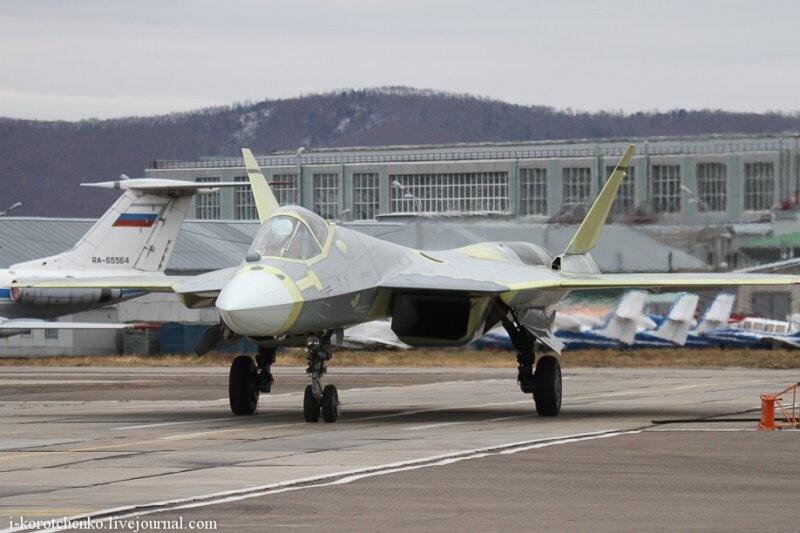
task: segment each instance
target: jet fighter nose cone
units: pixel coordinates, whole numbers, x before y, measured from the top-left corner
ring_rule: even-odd
[[[291,324],[301,303],[299,292],[289,278],[258,270],[253,270],[235,275],[222,289],[216,301],[216,305],[224,322],[234,331],[242,336],[261,337],[278,335],[284,332]]]

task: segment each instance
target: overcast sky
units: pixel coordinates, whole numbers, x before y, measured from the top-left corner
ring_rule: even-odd
[[[155,114],[247,100],[254,101],[336,89],[403,85],[487,96],[515,103],[544,105],[581,110],[641,110],[706,107],[748,111],[800,111],[800,0],[680,0],[586,1],[352,0],[220,1],[0,0],[0,116],[48,119],[69,119]]]

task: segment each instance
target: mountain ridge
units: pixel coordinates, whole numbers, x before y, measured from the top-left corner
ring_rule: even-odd
[[[39,216],[98,216],[116,196],[112,193],[79,189],[79,182],[111,179],[123,173],[137,177],[152,159],[191,160],[210,155],[234,155],[245,145],[259,153],[306,148],[435,144],[656,136],[671,135],[780,133],[800,130],[800,113],[747,113],[716,110],[679,110],[629,113],[601,111],[592,113],[506,103],[495,99],[404,87],[386,87],[374,89],[345,90],[280,99],[249,102],[155,116],[71,121],[41,121],[0,117],[0,184],[6,192],[6,204],[22,201],[24,205],[13,214]]]

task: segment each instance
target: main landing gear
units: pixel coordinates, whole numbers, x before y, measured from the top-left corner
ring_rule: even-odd
[[[505,317],[503,324],[509,335],[514,346],[518,352],[517,358],[518,368],[518,381],[521,391],[526,394],[532,394],[537,412],[541,416],[555,416],[559,414],[561,406],[562,390],[561,370],[559,360],[555,357],[548,355],[542,356],[536,361],[534,350],[535,337],[521,324]]]
[[[260,348],[255,360],[246,355],[237,356],[232,363],[229,375],[229,399],[231,410],[235,415],[253,415],[256,411],[260,393],[269,393],[274,380],[270,370],[275,360],[276,349],[272,348]]]
[[[334,423],[339,418],[339,402],[337,388],[333,385],[328,385],[323,388],[320,381],[322,377],[327,371],[326,362],[332,358],[332,353],[330,339],[332,333],[326,333],[319,337],[313,336],[308,338],[306,350],[308,365],[306,372],[311,377],[311,384],[305,388],[303,407],[305,422],[318,422],[321,414],[324,421],[328,423]]]

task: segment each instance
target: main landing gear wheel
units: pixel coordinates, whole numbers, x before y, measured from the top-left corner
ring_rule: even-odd
[[[307,385],[304,395],[303,406],[304,417],[305,421],[315,423],[319,421],[321,408],[320,403],[316,398],[313,391],[312,385]]]
[[[326,385],[323,391],[321,405],[323,420],[327,423],[333,423],[338,419],[339,413],[339,406],[338,393],[336,387],[333,385]]]
[[[538,361],[534,375],[534,380],[533,395],[537,413],[541,416],[555,416],[559,414],[561,406],[562,390],[562,384],[560,364],[557,358],[550,356],[543,356]]]
[[[229,376],[229,399],[231,410],[235,415],[253,415],[256,411],[259,397],[258,376],[258,369],[255,362],[251,357],[244,355],[240,355],[235,358],[231,365]]]

